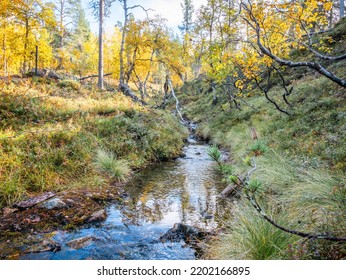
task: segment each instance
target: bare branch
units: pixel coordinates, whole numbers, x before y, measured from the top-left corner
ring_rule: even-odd
[[[284,88],[285,92],[283,95],[283,98],[286,104],[290,106],[291,106],[290,102],[287,99],[287,95],[288,97],[291,93],[293,89],[293,87],[291,87],[290,91],[286,86],[286,82],[280,70],[276,67],[274,66],[276,65],[272,65],[273,69],[277,70],[276,71],[279,75],[281,79],[283,88]]]
[[[279,229],[288,233],[302,237],[309,239],[320,239],[339,242],[346,242],[346,237],[337,237],[326,234],[321,234],[307,233],[295,230],[292,230],[282,226],[278,224],[266,214],[257,201],[254,195],[249,193],[247,190],[246,198],[250,201],[250,202],[257,212],[267,221],[275,227]]]
[[[265,89],[261,86],[257,78],[254,78],[255,83],[258,88],[262,90],[267,100],[275,106],[277,110],[287,115],[291,115],[290,113],[283,109],[281,109],[279,105],[271,98],[270,98],[268,94],[269,90],[269,86],[268,85],[267,89]],[[267,75],[269,76],[269,74]],[[269,79],[271,78],[267,78]]]
[[[247,19],[243,19],[255,30],[257,39],[257,44],[262,52],[281,65],[289,66],[293,68],[298,67],[307,67],[314,70],[336,83],[345,88],[346,88],[346,81],[336,76],[325,68],[320,64],[315,62],[305,61],[299,62],[295,62],[287,60],[282,59],[272,53],[269,48],[264,46],[261,41],[261,29],[260,25],[258,21],[253,14],[251,8],[243,3],[242,4],[244,9],[248,14],[254,24],[253,24]]]

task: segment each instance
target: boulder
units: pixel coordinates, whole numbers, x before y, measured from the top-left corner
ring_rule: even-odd
[[[98,222],[103,221],[107,218],[107,214],[105,210],[103,209],[101,210],[99,210],[91,214],[90,219],[89,217],[88,222]]]
[[[181,223],[178,223],[174,224],[173,228],[170,229],[158,239],[162,242],[170,241],[172,242],[189,241],[194,240],[205,237],[205,232],[204,232],[197,228],[192,226],[186,225]]]
[[[40,205],[40,208],[43,208],[49,210],[56,209],[60,209],[67,208],[67,207],[66,203],[61,200],[61,199],[57,197],[48,200],[44,202]]]
[[[85,247],[91,244],[94,239],[92,236],[84,236],[86,237],[82,237],[69,241],[66,245],[74,249],[80,249]]]
[[[61,245],[58,243],[50,239],[45,239],[41,242],[30,247],[22,253],[24,253],[25,254],[34,253],[49,252],[47,251],[53,252],[60,251],[61,249]]]

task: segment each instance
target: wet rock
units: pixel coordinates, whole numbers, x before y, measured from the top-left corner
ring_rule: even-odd
[[[95,239],[91,236],[84,236],[86,237],[82,237],[69,241],[66,245],[74,249],[80,249],[90,245],[93,241]]]
[[[66,199],[65,202],[68,207],[71,207],[75,205],[76,203],[74,200],[70,199]]]
[[[4,217],[9,215],[19,210],[16,208],[4,207],[2,211],[2,213]]]
[[[46,192],[40,195],[29,199],[24,201],[22,201],[13,205],[14,207],[22,209],[30,208],[36,205],[37,204],[47,200],[55,196],[55,194],[51,192]]]
[[[64,202],[59,198],[53,198],[46,201],[40,205],[40,208],[43,208],[49,210],[56,209],[60,209],[67,208],[67,206],[65,202]]]
[[[122,194],[121,193],[119,197],[122,198],[127,198],[129,196],[128,193],[124,192]]]
[[[197,143],[196,139],[192,136],[189,136],[187,140],[188,143],[192,144],[196,144]]]
[[[204,219],[213,219],[214,215],[213,217],[213,214],[210,213],[206,210],[202,210],[204,211],[201,211],[201,217]]]
[[[107,214],[105,210],[103,209],[98,211],[97,211],[91,214],[90,219],[89,217],[88,222],[96,222],[103,221],[107,218]]]
[[[34,253],[49,252],[49,251],[53,252],[60,251],[61,249],[61,245],[58,243],[50,239],[44,239],[43,241],[30,247],[26,250],[25,249],[24,254]]]
[[[114,196],[112,194],[108,193],[99,193],[95,192],[97,193],[87,193],[86,196],[87,197],[97,202],[101,202],[114,199]]]
[[[170,241],[172,242],[187,241],[188,241],[200,238],[202,238],[205,236],[205,232],[204,232],[197,228],[192,226],[186,225],[179,223],[175,223],[174,226],[158,239],[162,242]]]
[[[201,250],[206,250],[208,246],[207,247],[206,243],[202,242],[199,242],[195,244],[196,249]]]
[[[36,215],[30,215],[29,217],[23,220],[24,223],[31,224],[40,222],[41,219],[40,216]]]

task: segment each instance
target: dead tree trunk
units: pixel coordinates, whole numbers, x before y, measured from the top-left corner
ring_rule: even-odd
[[[176,111],[179,117],[184,124],[185,122],[185,121],[180,111],[179,106],[179,101],[175,94],[170,77],[167,74],[166,78],[167,84],[170,90],[172,95],[176,102]]]
[[[345,4],[344,0],[340,0],[340,11],[339,9],[340,15],[340,19],[344,17],[345,15]]]
[[[98,88],[101,90],[105,89],[104,88],[103,75],[103,30],[104,10],[104,0],[100,0],[99,5],[99,53],[98,72]]]

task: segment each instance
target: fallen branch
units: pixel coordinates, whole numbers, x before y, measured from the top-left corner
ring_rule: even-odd
[[[124,83],[121,83],[119,86],[120,91],[125,95],[129,97],[135,102],[140,103],[142,105],[146,105],[148,104],[144,101],[138,98],[128,85]]]
[[[79,78],[78,80],[81,81],[91,78],[95,78],[99,76],[96,74],[92,75]],[[104,74],[103,77],[109,76],[113,74],[114,73],[106,73],[108,74]]]
[[[275,227],[279,229],[288,233],[302,237],[309,239],[320,239],[332,241],[342,242],[346,242],[346,237],[337,237],[324,234],[319,234],[307,233],[289,229],[282,226],[278,224],[273,220],[269,217],[268,217],[264,211],[258,203],[254,195],[247,192],[246,197],[250,202],[257,212],[267,221]]]

